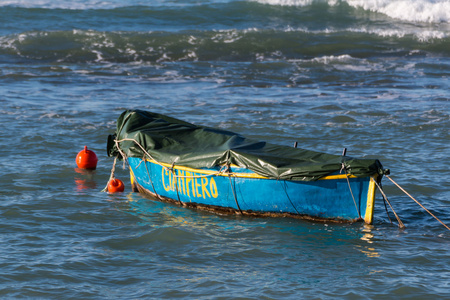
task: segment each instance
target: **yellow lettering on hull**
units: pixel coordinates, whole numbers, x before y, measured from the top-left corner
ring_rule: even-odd
[[[162,184],[165,190],[168,191],[170,190],[170,185],[168,186],[166,186],[165,181],[165,177],[168,176],[169,176],[169,174],[168,170],[167,170],[163,168],[162,169]]]
[[[185,177],[186,184],[185,182],[186,192],[183,191],[183,194],[189,197],[190,197],[190,193],[189,184],[191,180],[192,182],[192,178],[189,176],[192,176],[191,173],[186,171],[185,173],[186,179]]]
[[[211,177],[210,182],[210,188],[211,194],[213,198],[217,198],[218,197],[218,193],[217,186],[213,177]]]
[[[216,183],[213,177],[205,177],[200,174],[193,173],[186,171],[179,170],[175,170],[175,173],[164,168],[162,168],[161,178],[163,187],[165,191],[177,191],[181,194],[191,198],[191,191],[192,193],[192,197],[205,199],[210,198],[218,198],[218,191]]]
[[[200,184],[198,182],[199,178],[197,177],[194,178],[195,184],[195,189],[196,195],[197,197],[201,197],[201,195],[198,190],[198,189],[200,186]]]

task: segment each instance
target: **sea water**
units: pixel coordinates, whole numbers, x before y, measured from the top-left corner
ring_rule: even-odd
[[[400,229],[389,207],[390,222],[378,192],[374,225],[322,223],[282,218],[255,218],[217,215],[153,201],[131,192],[127,171],[117,166],[115,175],[125,181],[126,192],[117,194],[100,193],[108,181],[113,161],[105,152],[107,136],[114,132],[117,118],[125,109],[146,109],[195,123],[238,132],[246,136],[285,145],[338,154],[346,147],[349,156],[378,158],[394,179],[444,223],[450,224],[450,131],[450,2],[442,0],[363,1],[353,0],[266,0],[244,1],[216,0],[126,0],[61,0],[8,0],[0,1],[0,298],[85,299],[147,299],[151,298],[224,299],[439,299],[450,298],[450,232],[385,177],[382,183],[392,205],[407,229]],[[99,156],[97,171],[77,170],[74,157],[86,145]]]

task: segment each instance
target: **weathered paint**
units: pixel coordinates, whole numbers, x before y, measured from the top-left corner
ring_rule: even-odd
[[[174,191],[178,191],[179,194],[189,197],[198,198],[202,197],[203,199],[210,198],[218,198],[218,191],[216,183],[214,177],[192,172],[193,173],[181,170],[177,170],[171,171],[165,168],[161,168],[161,177],[163,189],[167,192]]]
[[[356,208],[349,188],[346,176],[340,174],[330,175],[327,179],[310,182],[267,179],[246,169],[232,166],[229,173],[219,173],[219,169],[195,169],[179,166],[171,168],[151,161],[142,162],[140,158],[128,158],[132,174],[133,181],[151,194],[156,195],[160,198],[176,200],[184,204],[206,207],[218,207],[234,211],[240,211],[253,214],[266,214],[302,216],[324,219],[332,219],[352,221],[359,219],[359,214],[366,223],[371,223],[373,218],[373,206],[375,190],[370,177],[364,178],[349,177],[350,186],[356,201]]]
[[[367,197],[366,212],[364,219],[365,223],[369,224],[373,224],[373,219],[374,207],[376,187],[375,180],[376,180],[378,175],[376,175],[372,177],[371,176],[370,180]]]

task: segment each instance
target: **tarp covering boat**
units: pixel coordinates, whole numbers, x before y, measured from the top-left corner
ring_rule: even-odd
[[[121,157],[120,152],[129,157],[147,158],[141,146],[155,161],[172,165],[180,165],[193,168],[210,168],[232,164],[249,169],[258,174],[273,179],[312,181],[317,180],[324,176],[340,171],[344,165],[347,173],[359,177],[371,176],[375,174],[383,175],[383,168],[378,159],[357,159],[347,156],[333,155],[297,148],[277,145],[261,141],[250,139],[229,131],[196,125],[160,114],[139,110],[127,110],[121,114],[117,121],[117,128],[115,134],[109,136],[107,148],[108,155]]]

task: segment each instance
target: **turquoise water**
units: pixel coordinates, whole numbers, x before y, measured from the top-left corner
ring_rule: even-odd
[[[145,298],[336,299],[449,299],[450,232],[386,179],[382,182],[391,202],[407,229],[401,230],[387,218],[382,200],[378,194],[373,225],[320,223],[280,218],[272,219],[217,215],[151,201],[131,192],[127,171],[120,168],[116,175],[126,182],[126,192],[112,195],[100,192],[107,183],[113,162],[106,155],[106,138],[114,131],[116,119],[123,110],[133,108],[151,110],[198,124],[231,130],[250,137],[290,146],[297,141],[302,148],[340,154],[345,146],[350,156],[379,158],[395,180],[446,224],[450,224],[450,172],[447,164],[450,154],[450,91],[450,4],[445,1],[253,1],[82,1],[10,0],[0,3],[0,157],[0,240],[0,298],[84,299],[141,299]],[[76,168],[75,157],[85,144],[100,157],[96,172],[83,172]]]

